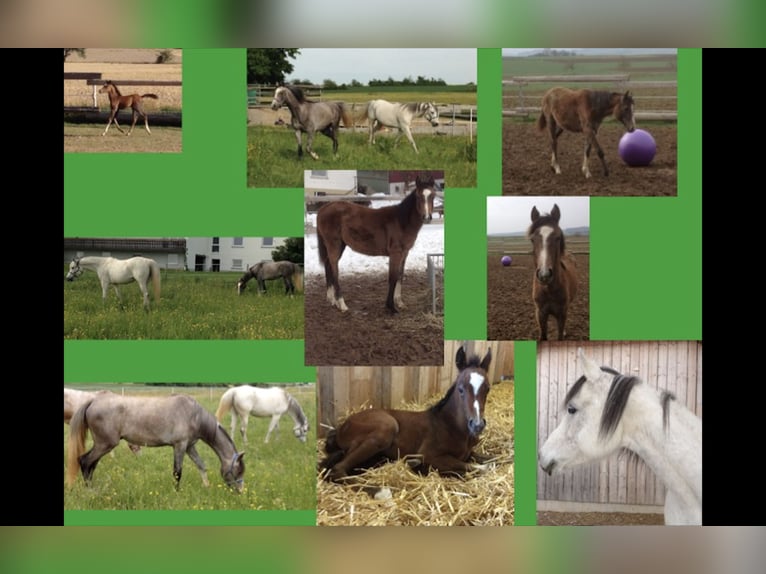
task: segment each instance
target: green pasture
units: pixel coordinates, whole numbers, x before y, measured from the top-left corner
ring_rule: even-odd
[[[504,57],[502,63],[502,73],[504,79],[514,76],[573,75],[605,75],[628,74],[632,81],[672,81],[677,79],[677,59],[675,55],[667,54],[650,57],[638,56],[604,56],[596,57],[590,56],[580,57],[576,56],[564,57]]]
[[[120,286],[124,305],[119,304],[113,289],[109,291],[106,302],[102,300],[101,285],[95,273],[87,272],[72,282],[64,282],[64,339],[304,339],[304,294],[298,289],[293,298],[285,295],[282,280],[267,281],[267,294],[258,295],[256,281],[251,281],[242,295],[237,295],[236,285],[241,273],[162,271],[161,300],[158,305],[150,295],[151,309],[148,313],[143,310],[142,296],[136,282]],[[69,268],[65,264],[63,278]]]
[[[196,449],[205,462],[210,485],[204,488],[198,469],[187,455],[184,459],[180,488],[176,492],[173,474],[173,447],[145,447],[135,455],[124,441],[100,460],[93,474],[92,486],[86,486],[80,473],[73,487],[64,486],[64,510],[314,510],[316,506],[316,399],[314,382],[308,385],[290,386],[288,390],[300,404],[311,423],[307,440],[304,444],[292,435],[293,420],[287,413],[280,419],[278,432],[272,434],[267,445],[264,440],[270,419],[251,416],[248,425],[248,447],[244,448],[238,429],[234,440],[239,451],[245,450],[244,492],[238,494],[226,486],[220,474],[220,462],[214,451],[201,440]],[[166,395],[172,392],[190,394],[214,415],[224,389],[223,385],[208,387],[187,387],[172,385],[154,386],[122,384],[99,386],[118,392],[140,395]],[[66,470],[67,441],[69,434],[69,425],[64,424],[64,474]],[[226,414],[221,424],[230,433],[230,415]],[[85,448],[90,448],[91,440],[89,435]],[[90,390],[96,387],[91,385],[79,387]]]
[[[322,90],[322,101],[328,101],[337,100],[349,103],[363,103],[373,99],[384,99],[401,103],[427,101],[442,105],[457,104],[467,106],[476,106],[477,99],[476,86],[466,85],[467,86],[441,86],[432,91],[427,91],[421,86],[411,86],[409,89],[401,86],[379,86],[350,88],[346,90]]]
[[[306,136],[303,136],[304,154],[302,160],[297,157],[297,143],[293,131],[284,127],[264,126],[249,126],[248,130],[247,149],[247,186],[262,188],[302,188],[304,184],[304,170],[362,169],[367,170],[445,170],[445,185],[450,188],[476,188],[477,162],[477,140],[475,131],[471,142],[468,136],[434,135],[430,133],[412,133],[420,154],[415,154],[406,137],[402,137],[398,145],[394,146],[395,132],[377,133],[375,146],[368,145],[368,131],[360,128],[356,132],[342,128],[338,137],[339,144],[337,157],[332,154],[332,140],[321,134],[315,135],[313,148],[320,158],[314,161],[305,151]]]

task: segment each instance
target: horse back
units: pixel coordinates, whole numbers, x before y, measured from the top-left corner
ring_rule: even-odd
[[[574,90],[562,87],[555,87],[548,90],[543,96],[541,116],[544,115],[548,122],[553,119],[560,127],[572,132],[583,132],[584,124],[589,120],[588,90]],[[545,125],[545,121],[538,119],[538,126]]]

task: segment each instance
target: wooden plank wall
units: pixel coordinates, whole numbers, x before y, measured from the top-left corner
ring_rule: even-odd
[[[576,361],[577,347],[582,346],[586,353],[601,365],[610,366],[622,373],[637,375],[653,388],[669,390],[692,411],[702,418],[702,343],[697,341],[635,342],[571,342],[541,344],[538,348],[537,362],[538,430],[537,444],[538,449],[558,424],[559,417],[564,414],[564,400],[566,392],[581,374],[577,369]],[[643,462],[632,457],[614,455],[605,461],[549,477],[538,468],[537,500],[556,501],[568,501],[603,504],[664,505],[664,487]]]
[[[493,353],[489,373],[491,381],[513,378],[514,370],[513,342],[501,341],[445,341],[445,365],[438,367],[318,367],[318,382],[317,435],[322,439],[327,433],[327,425],[333,426],[350,413],[364,407],[387,408],[398,408],[406,404],[422,404],[424,408],[442,396],[457,377],[455,358],[459,345],[466,345],[468,354],[478,354],[482,359],[490,347]]]

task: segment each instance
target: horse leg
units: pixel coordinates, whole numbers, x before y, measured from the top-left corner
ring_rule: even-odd
[[[245,412],[244,414],[240,415],[240,432],[245,448],[247,445],[247,429],[249,417],[249,413]],[[232,427],[232,435],[235,433]]]
[[[276,429],[278,432],[278,424],[281,414],[273,414],[264,440],[264,443],[268,443],[270,434]]]
[[[100,459],[114,449],[119,443],[119,437],[117,441],[95,442],[91,449],[79,458],[79,462],[83,477],[87,485],[91,485],[92,475]]]
[[[297,148],[298,158],[301,159],[303,155],[302,138],[301,131],[299,130],[295,130],[295,135],[297,143]]]
[[[148,287],[148,277],[147,282],[143,282],[139,281],[139,286],[143,296],[143,307],[146,312],[149,312],[150,308],[149,296]]]
[[[125,133],[123,129],[119,125],[117,118],[117,114],[120,108],[114,108],[111,112],[106,128],[102,134],[102,136],[105,136],[111,124],[114,123],[115,126],[120,132]]]
[[[540,306],[536,306],[536,318],[540,334],[540,340],[547,340],[547,326],[549,314],[547,308],[540,309],[542,308]]]
[[[180,444],[176,444],[174,447],[174,461],[173,474],[175,481],[175,488],[177,492],[180,487],[180,483],[182,475],[182,469],[183,459],[186,449]]]
[[[151,135],[151,132],[148,125],[148,116],[144,111],[142,107],[138,104],[136,104],[136,108],[134,108],[138,113],[144,120],[145,126],[145,128],[148,134]]]
[[[564,340],[565,336],[565,326],[567,315],[567,310],[564,308],[562,308],[556,317],[557,322],[558,334],[558,340]]]
[[[404,308],[404,304],[401,297],[401,285],[404,262],[406,259],[406,254],[393,252],[389,254],[389,288],[386,305],[390,312],[395,313],[400,309]]]
[[[267,292],[266,286],[265,279],[259,277],[258,279],[257,277],[259,295],[260,295]]]
[[[551,115],[548,122],[551,150],[551,168],[555,174],[561,174],[561,169],[557,157],[557,141],[563,130],[563,128],[559,127]]]
[[[419,154],[419,152],[412,135],[411,130],[409,126],[405,126],[403,129],[404,133],[412,146],[416,154]],[[401,128],[400,131],[400,136],[398,137],[401,137]]]
[[[306,152],[314,159],[318,161],[319,157],[313,150],[313,141],[315,133],[312,131],[308,131],[307,135]]]
[[[204,462],[196,450],[194,444],[191,444],[185,451],[197,467],[200,473],[203,484],[205,487],[209,487],[209,482],[206,470],[206,467]]]
[[[342,312],[348,311],[348,308],[341,293],[338,277],[338,261],[342,253],[345,248],[345,244],[341,243],[338,249],[339,252],[337,256],[329,253],[325,261],[325,268],[327,292],[327,298],[330,303],[338,308]]]
[[[361,467],[381,454],[390,447],[394,439],[396,432],[396,421],[391,419],[392,424],[387,426],[387,428],[376,428],[371,433],[356,441],[350,446],[341,460],[332,466],[327,476],[328,479],[334,481],[342,479],[347,476],[349,472],[356,468]],[[336,459],[333,456],[331,460]]]

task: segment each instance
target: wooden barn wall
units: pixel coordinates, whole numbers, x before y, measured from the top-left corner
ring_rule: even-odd
[[[318,367],[317,406],[318,437],[322,438],[326,435],[327,425],[333,426],[350,413],[365,407],[386,408],[396,408],[414,403],[421,404],[425,407],[433,403],[445,393],[457,376],[455,359],[458,348],[463,344],[467,346],[468,355],[477,354],[483,358],[488,349],[492,349],[492,360],[488,374],[491,381],[513,378],[514,370],[513,343],[504,341],[445,341],[445,365],[437,367]]]
[[[643,342],[580,342],[546,343],[539,345],[537,357],[537,422],[537,445],[539,449],[565,412],[563,403],[566,392],[579,376],[576,363],[577,347],[582,346],[587,354],[599,364],[612,367],[622,373],[636,375],[653,388],[669,390],[692,411],[702,418],[702,343],[695,341]],[[664,486],[641,460],[623,455],[614,455],[607,460],[549,477],[538,468],[537,500],[594,503],[594,509],[599,504],[664,505]]]

